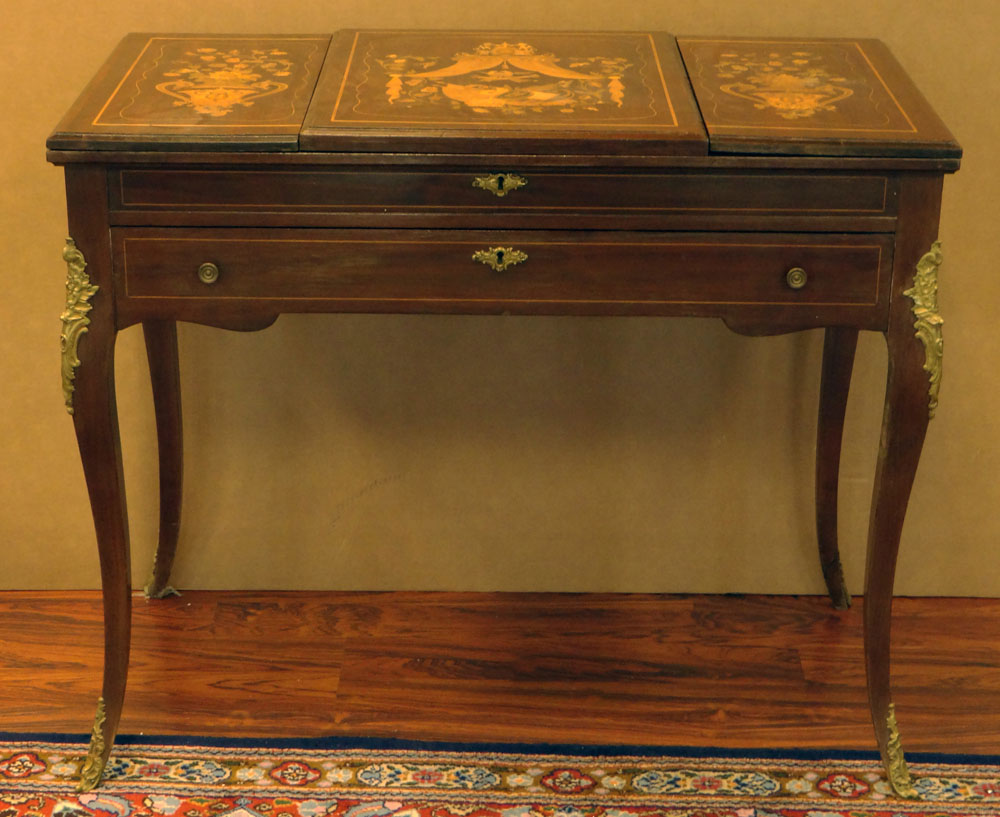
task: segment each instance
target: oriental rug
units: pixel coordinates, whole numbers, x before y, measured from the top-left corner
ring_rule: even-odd
[[[123,737],[117,743],[102,786],[87,794],[74,791],[87,746],[82,736],[0,734],[0,817],[457,817],[969,817],[1000,816],[1000,758],[912,755],[910,766],[919,799],[901,800],[892,795],[875,754],[807,751],[743,751],[672,748],[427,743],[374,739],[339,739],[288,741]]]

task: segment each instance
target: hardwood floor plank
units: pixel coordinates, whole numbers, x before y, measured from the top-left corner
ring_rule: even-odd
[[[689,596],[503,593],[313,593],[192,592],[160,602],[135,598],[132,659],[122,733],[295,737],[330,735],[389,736],[431,740],[562,742],[761,747],[874,748],[862,663],[860,598],[849,611],[834,611],[822,597]],[[1000,599],[897,599],[894,618],[894,677],[904,743],[909,751],[1000,753],[1000,651]],[[85,733],[90,727],[100,681],[101,607],[98,593],[0,593],[0,730]]]

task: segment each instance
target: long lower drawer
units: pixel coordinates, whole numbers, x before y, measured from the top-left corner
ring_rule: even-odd
[[[486,311],[702,314],[698,306],[779,307],[794,316],[794,310],[841,309],[877,310],[887,302],[891,262],[891,236],[872,234],[841,235],[700,233],[419,231],[415,230],[274,230],[115,228],[113,235],[121,298],[134,299],[288,301],[288,311]]]

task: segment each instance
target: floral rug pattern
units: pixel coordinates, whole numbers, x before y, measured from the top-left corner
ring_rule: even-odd
[[[186,739],[179,744],[130,744],[116,746],[100,788],[84,795],[74,791],[86,749],[85,743],[0,741],[0,817],[973,817],[1000,816],[1000,766],[983,763],[910,763],[919,800],[894,798],[877,761],[865,760],[781,758],[697,756],[697,749],[675,754],[600,754],[588,748],[569,754],[449,748],[286,748],[201,746]]]

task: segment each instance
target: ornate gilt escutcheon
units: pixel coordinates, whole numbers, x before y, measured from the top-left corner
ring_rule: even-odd
[[[104,769],[104,759],[105,743],[103,729],[106,718],[105,703],[102,696],[98,702],[97,711],[91,737],[90,747],[82,769],[80,781],[77,788],[81,792],[86,792],[95,788],[100,782]]]
[[[938,270],[942,261],[941,242],[935,241],[930,250],[918,262],[913,286],[903,293],[913,300],[912,309],[916,336],[925,346],[925,362],[923,367],[929,376],[929,417],[933,417],[938,404],[943,358],[942,318],[938,312],[937,294],[938,282]]]
[[[477,251],[472,257],[475,261],[488,265],[497,272],[501,272],[514,265],[524,262],[528,257],[526,253],[509,247],[490,247],[489,249]]]
[[[85,333],[90,322],[88,314],[92,307],[88,300],[100,289],[91,283],[85,271],[87,265],[84,257],[72,238],[67,238],[63,253],[63,258],[67,264],[66,307],[61,316],[63,327],[60,339],[62,358],[62,383],[65,405],[69,414],[74,414],[73,401],[75,370],[81,364],[77,354],[80,337]]]
[[[527,180],[524,178],[515,174],[505,173],[500,173],[487,176],[477,177],[473,179],[473,186],[479,188],[489,191],[498,197],[503,197],[512,191],[521,188],[527,184]]]
[[[890,703],[888,709],[887,724],[889,735],[886,751],[886,762],[890,785],[898,796],[909,799],[915,799],[919,796],[913,786],[912,781],[902,749],[898,725],[896,720],[894,704]]]

